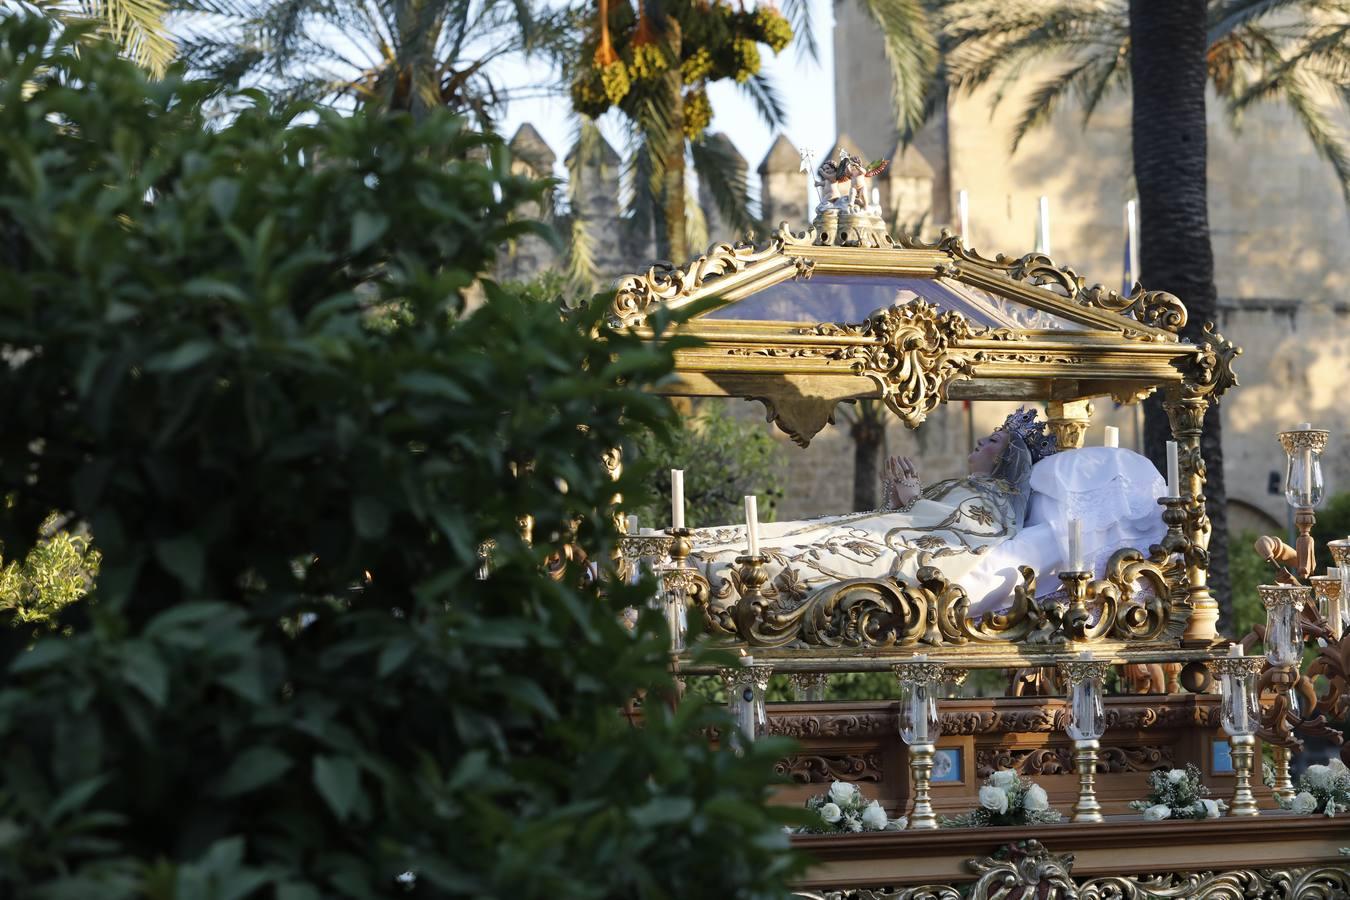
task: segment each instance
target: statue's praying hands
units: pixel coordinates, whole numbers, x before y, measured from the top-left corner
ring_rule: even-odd
[[[915,463],[909,457],[891,456],[886,460],[882,482],[883,492],[883,506],[888,509],[909,510],[920,496],[921,484]]]

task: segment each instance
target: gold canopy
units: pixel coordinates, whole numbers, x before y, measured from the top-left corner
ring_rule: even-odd
[[[938,404],[950,399],[1028,400],[1067,405],[1106,394],[1123,403],[1135,402],[1156,390],[1215,399],[1235,382],[1229,362],[1239,351],[1206,326],[1198,345],[1177,338],[1188,314],[1176,296],[1136,286],[1128,296],[1085,281],[1042,254],[987,259],[964,247],[960,238],[946,234],[935,243],[883,237],[878,247],[825,244],[814,229],[796,235],[783,226],[765,246],[720,243],[682,269],[664,263],[620,280],[610,311],[612,324],[648,331],[647,320],[661,310],[698,309],[679,331],[701,339],[702,346],[677,353],[677,379],[662,389],[671,395],[741,397],[763,401],[771,419],[803,446],[829,422],[839,401],[878,397],[910,427],[917,427]]]

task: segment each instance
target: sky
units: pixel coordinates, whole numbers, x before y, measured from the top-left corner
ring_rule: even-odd
[[[822,144],[822,136],[832,140],[834,128],[833,3],[828,0],[810,0],[814,32],[819,51],[818,60],[813,60],[794,44],[776,57],[762,46],[763,73],[769,77],[784,97],[788,118],[784,131],[795,146]],[[710,86],[709,97],[715,114],[709,131],[724,132],[748,162],[752,175],[772,144],[776,134],[763,122],[751,101],[745,97],[735,83],[725,79]],[[511,101],[500,121],[500,132],[510,138],[521,124],[528,122],[538,130],[558,158],[555,174],[564,178],[563,160],[573,141],[574,123],[564,85],[556,96]],[[544,68],[515,62],[498,70],[504,84],[527,85],[552,77]],[[612,111],[599,121],[603,134],[620,155],[624,155],[626,129],[622,119]]]

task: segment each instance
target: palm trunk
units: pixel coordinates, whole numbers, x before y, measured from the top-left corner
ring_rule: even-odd
[[[880,460],[885,435],[884,424],[878,416],[869,415],[867,409],[859,409],[857,418],[850,427],[850,436],[854,443],[854,469],[853,502],[855,511],[875,510],[880,506],[879,493]]]
[[[1182,336],[1194,340],[1205,322],[1216,320],[1217,302],[1208,218],[1206,158],[1206,0],[1130,0],[1131,72],[1133,96],[1132,133],[1134,169],[1140,204],[1140,265],[1146,285],[1177,294],[1187,306],[1189,319]],[[1219,410],[1211,405],[1206,415],[1201,448],[1207,471],[1207,509],[1213,529],[1210,551],[1209,585],[1220,606],[1219,630],[1226,630],[1231,621],[1232,601],[1228,567],[1226,503]],[[1159,396],[1148,399],[1144,409],[1144,442],[1147,455],[1161,467],[1171,430]]]
[[[677,86],[671,110],[668,145],[663,151],[665,167],[662,202],[663,230],[665,234],[665,252],[658,254],[680,266],[689,261],[685,230],[686,209],[684,115],[682,90]]]

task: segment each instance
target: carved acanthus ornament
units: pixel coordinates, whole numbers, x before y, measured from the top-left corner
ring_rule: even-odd
[[[991,260],[965,246],[962,237],[944,230],[938,240],[930,243],[911,236],[902,236],[898,242],[901,248],[935,250],[948,254],[955,260],[975,264],[984,269],[996,272],[1011,280],[1045,288],[1082,306],[1130,318],[1147,327],[1177,334],[1187,321],[1187,312],[1183,303],[1174,295],[1161,291],[1145,291],[1138,283],[1128,296],[1099,284],[1090,286],[1072,268],[1056,266],[1050,257],[1041,253],[1031,253],[1014,259],[1001,253]],[[1156,334],[1126,330],[1133,337],[1156,339]],[[959,272],[959,266],[951,266],[952,271]]]
[[[957,352],[954,343],[972,335],[971,325],[959,313],[942,311],[924,300],[915,300],[906,304],[877,311],[860,325],[822,324],[800,332],[805,334],[872,338],[873,343],[837,348],[827,355],[831,358],[848,360],[855,372],[872,378],[880,386],[883,401],[909,428],[917,427],[945,397],[947,385],[955,379],[973,375],[974,354]]]
[[[976,751],[976,776],[985,779],[999,769],[1013,769],[1024,775],[1032,776],[1068,774],[1074,771],[1073,750],[1068,746],[1047,748],[1002,748],[980,749]],[[1147,773],[1156,769],[1173,767],[1176,757],[1174,748],[1169,746],[1134,746],[1130,747],[1104,747],[1098,752],[1097,771],[1102,774],[1133,772]]]
[[[744,270],[753,264],[778,255],[782,247],[781,241],[771,241],[765,248],[757,248],[751,243],[717,244],[682,269],[669,262],[657,262],[645,274],[628,276],[619,282],[610,309],[609,321],[613,327],[624,327],[642,324],[655,307],[683,298],[718,279]]]
[[[1046,893],[1027,886],[1026,877],[1019,870],[999,866],[1001,862],[991,858],[991,872],[999,874],[989,882],[956,885],[934,884],[884,889],[852,889],[798,892],[792,896],[808,900],[1004,900],[1052,897],[1061,900],[1236,900],[1240,898],[1279,898],[1283,900],[1330,900],[1350,896],[1350,868],[1339,864],[1284,868],[1230,870],[1223,872],[1175,873],[1163,872],[1126,876],[1106,876],[1071,878],[1053,877],[1046,880]],[[1071,858],[1060,859],[1060,865],[1072,868]]]
[[[882,770],[881,755],[878,751],[852,754],[810,755],[788,756],[775,765],[775,773],[798,783],[826,783],[837,780],[853,782],[882,782]]]

